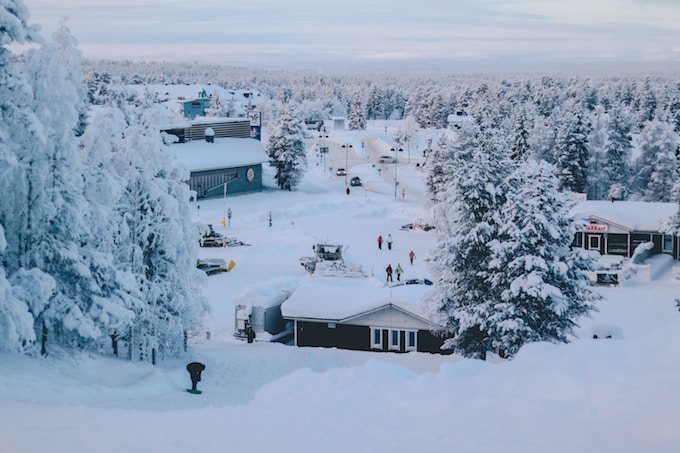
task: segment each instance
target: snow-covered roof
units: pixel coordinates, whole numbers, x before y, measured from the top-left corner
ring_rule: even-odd
[[[592,216],[607,222],[618,225],[631,231],[659,231],[661,227],[678,209],[678,205],[674,203],[631,201],[614,201],[593,200],[591,201],[585,201],[576,205],[573,209],[573,213],[587,217]]]
[[[363,279],[335,278],[319,278],[312,277],[302,282],[296,291],[282,304],[281,309],[284,318],[316,319],[340,322],[345,319],[383,307],[390,304],[419,317],[426,318],[425,311],[420,301],[423,294],[432,288],[425,285],[406,285],[390,287],[386,287],[375,278]]]
[[[177,143],[170,146],[169,151],[176,156],[177,161],[188,169],[193,172],[240,166],[260,164],[269,160],[262,144],[259,140],[248,138],[215,138],[213,144],[203,140],[195,140],[184,143]]]

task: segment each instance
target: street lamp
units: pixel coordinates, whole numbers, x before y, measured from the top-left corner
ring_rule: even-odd
[[[319,137],[319,151],[321,155],[324,167],[324,172],[326,172],[326,155],[328,151],[328,147],[326,146],[325,141],[328,137],[328,135],[320,134]]]
[[[348,151],[353,148],[353,145],[349,144],[343,144],[342,147],[345,150],[346,154],[345,176],[345,181],[346,187],[348,184],[348,180],[347,182],[348,176]]]
[[[394,166],[394,176],[395,180],[394,187],[394,197],[397,198],[397,187],[399,183],[398,182],[397,172],[398,166],[397,167],[398,160],[398,156],[397,151],[394,147],[390,149],[395,153]],[[401,149],[400,147],[399,151],[403,151],[402,147]]]

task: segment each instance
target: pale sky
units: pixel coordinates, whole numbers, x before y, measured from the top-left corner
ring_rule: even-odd
[[[469,61],[487,63],[501,62],[630,61],[639,62],[680,61],[680,0],[327,0],[23,0],[31,13],[30,23],[42,25],[42,34],[47,39],[61,19],[68,18],[66,23],[86,58],[211,62],[215,64],[258,65],[281,67],[333,64],[347,65],[401,63],[420,63],[434,65]]]

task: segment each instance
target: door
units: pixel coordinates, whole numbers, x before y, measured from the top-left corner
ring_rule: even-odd
[[[596,250],[602,253],[601,247],[602,235],[591,234],[587,236],[586,247],[587,250]]]

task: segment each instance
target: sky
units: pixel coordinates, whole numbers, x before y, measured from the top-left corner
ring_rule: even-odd
[[[0,452],[101,453],[339,452],[489,452],[493,453],[676,452],[680,443],[680,360],[680,316],[674,300],[678,294],[677,268],[667,269],[673,259],[657,261],[658,278],[650,280],[642,270],[622,280],[622,287],[593,287],[604,296],[592,317],[579,319],[579,338],[568,344],[533,343],[524,346],[513,360],[468,360],[457,355],[376,353],[324,348],[303,348],[272,343],[260,332],[252,345],[234,338],[234,305],[248,301],[256,306],[318,279],[299,266],[298,257],[309,256],[316,240],[345,244],[346,259],[384,283],[386,264],[401,260],[405,278],[430,277],[426,257],[436,243],[436,231],[403,231],[399,227],[420,217],[430,222],[420,158],[402,159],[399,170],[400,187],[407,187],[406,198],[393,197],[392,175],[384,164],[382,172],[367,163],[366,151],[374,163],[379,149],[390,149],[397,123],[370,122],[366,131],[330,131],[327,165],[320,164],[310,142],[310,168],[296,191],[275,190],[273,171],[267,166],[264,192],[195,201],[194,221],[214,224],[217,231],[251,246],[200,248],[200,257],[235,260],[234,270],[206,278],[204,292],[212,309],[201,327],[190,336],[188,352],[179,358],[160,361],[157,366],[113,358],[108,343],[104,353],[69,357],[53,348],[45,359],[0,353]],[[206,364],[196,396],[184,391],[191,385],[185,364],[194,361]],[[351,176],[360,175],[365,184],[346,195],[344,178],[325,170],[347,165]],[[377,250],[377,234],[394,236],[393,250]],[[229,227],[220,226],[227,205],[234,213]],[[612,333],[613,339],[592,339],[593,333]],[[349,160],[341,146],[346,143],[354,145]],[[430,130],[418,134],[419,147],[424,145]],[[411,248],[417,254],[413,266],[406,261]],[[274,214],[271,228],[267,222],[268,212]],[[394,288],[394,299],[402,288]]]
[[[321,1],[317,0],[203,0],[199,2],[174,0],[24,0],[31,13],[30,23],[41,24],[47,38],[64,17],[86,58],[161,61],[196,61],[227,65],[283,67],[293,66],[418,64],[431,66],[470,63],[489,64],[590,61],[605,62],[680,62],[680,2],[672,0],[372,0]]]

